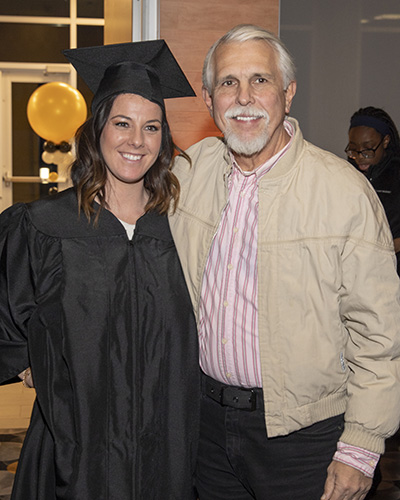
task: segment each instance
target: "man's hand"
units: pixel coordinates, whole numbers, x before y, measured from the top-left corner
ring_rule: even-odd
[[[352,467],[341,462],[333,460],[329,466],[328,469],[327,479],[325,485],[324,493],[320,500],[363,500],[368,492],[372,484],[372,479],[367,477],[363,473]]]

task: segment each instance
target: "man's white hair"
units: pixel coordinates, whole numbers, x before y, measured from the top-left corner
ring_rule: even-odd
[[[251,40],[262,40],[269,44],[277,56],[278,64],[280,68],[282,76],[284,88],[286,90],[291,81],[295,81],[295,67],[293,59],[286,47],[280,39],[271,32],[263,28],[254,25],[246,24],[242,24],[233,28],[224,35],[212,45],[207,54],[204,62],[202,75],[203,85],[211,96],[212,94],[214,85],[215,59],[215,50],[222,45],[234,42],[243,42]]]

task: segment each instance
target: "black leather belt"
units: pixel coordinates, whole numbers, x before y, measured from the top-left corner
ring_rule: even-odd
[[[229,386],[220,382],[216,381],[203,373],[202,378],[202,388],[204,394],[223,406],[227,406],[238,409],[253,411],[258,407],[262,407],[262,389],[257,388],[253,389],[241,388],[242,387]]]

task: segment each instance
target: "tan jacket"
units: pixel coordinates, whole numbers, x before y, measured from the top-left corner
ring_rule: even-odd
[[[378,453],[384,452],[384,439],[396,432],[400,419],[400,301],[399,280],[396,273],[392,238],[382,206],[369,182],[347,162],[305,141],[296,121],[291,119],[296,131],[292,145],[282,159],[261,179],[259,187],[258,280],[259,339],[267,432],[269,437],[284,435],[345,411],[346,426],[340,440]],[[211,243],[227,200],[227,178],[231,170],[230,158],[224,143],[218,138],[208,138],[191,147],[188,151],[193,163],[192,169],[184,158],[178,158],[174,170],[180,181],[182,190],[179,206],[170,223],[196,313],[198,313],[202,276]]]

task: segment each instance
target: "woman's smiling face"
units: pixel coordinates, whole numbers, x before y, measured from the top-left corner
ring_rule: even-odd
[[[130,184],[143,183],[145,175],[155,162],[160,152],[162,137],[162,110],[158,105],[136,94],[121,94],[116,97],[101,135],[100,142],[101,151],[107,167],[107,183],[116,188],[119,183]]]

